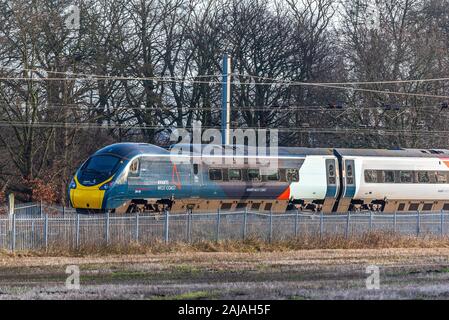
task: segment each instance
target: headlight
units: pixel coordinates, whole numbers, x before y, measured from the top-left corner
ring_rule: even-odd
[[[112,187],[113,183],[111,182],[107,182],[109,183],[106,183],[101,186],[100,186],[99,190],[108,190]]]
[[[73,178],[72,179],[69,186],[70,189],[76,189],[77,186],[76,183]]]

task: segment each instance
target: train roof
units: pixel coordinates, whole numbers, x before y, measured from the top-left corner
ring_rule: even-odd
[[[316,148],[294,147],[278,147],[277,154],[280,156],[296,157],[300,156],[315,155],[333,155],[333,148]],[[175,146],[189,150],[193,153],[201,153],[208,144],[178,144],[176,145],[172,145],[167,149],[170,150]],[[220,147],[231,148],[235,149],[242,146],[246,156],[248,153],[248,147],[240,145],[227,146],[221,145],[214,145]],[[266,151],[268,155],[270,151],[268,147]],[[249,148],[258,149],[255,147],[251,147]]]
[[[421,158],[449,157],[449,150],[441,149],[399,149],[395,150],[391,149],[352,149],[336,148],[336,152],[342,156],[359,156],[382,157],[416,157]]]
[[[158,154],[163,155],[169,152],[165,149],[151,144],[143,143],[117,143],[105,147],[97,151],[94,155],[102,155],[107,154],[114,155],[118,156],[122,158],[131,158],[139,154]]]
[[[449,150],[443,149],[367,149],[329,148],[316,148],[294,147],[278,147],[278,155],[288,157],[298,157],[312,155],[321,155],[325,156],[334,155],[334,151],[342,156],[359,156],[382,157],[417,157],[422,158],[449,157]],[[97,151],[94,155],[108,154],[115,155],[124,158],[131,158],[139,154],[167,155],[175,145],[165,148],[150,144],[144,143],[117,143],[105,147]],[[190,152],[201,152],[208,144],[199,145],[179,144],[177,146],[190,150]],[[236,146],[229,146],[235,149]],[[248,154],[246,147],[245,154]],[[269,148],[266,152],[269,153]]]

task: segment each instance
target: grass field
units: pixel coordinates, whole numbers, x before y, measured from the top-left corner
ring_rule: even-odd
[[[114,250],[110,253],[100,252],[63,254],[58,252],[17,254],[0,253],[0,299],[236,299],[406,299],[413,298],[418,299],[449,298],[449,248],[442,241],[439,247],[432,248],[424,244],[438,244],[421,239],[414,243],[410,240],[408,248],[387,248],[349,249],[293,249],[285,244],[268,245],[255,242],[235,244],[208,244],[160,246],[145,250],[136,248],[127,253]],[[65,268],[69,265],[79,265],[81,290],[67,290],[65,286],[66,277]],[[367,265],[377,265],[380,269],[380,290],[367,290],[365,283],[367,277],[366,270]]]

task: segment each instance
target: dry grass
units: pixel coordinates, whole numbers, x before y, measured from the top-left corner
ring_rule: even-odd
[[[8,251],[0,251],[0,256],[33,257],[55,256],[68,257],[99,256],[114,255],[153,254],[187,252],[225,252],[246,253],[269,252],[280,252],[300,250],[329,249],[373,249],[396,248],[449,248],[449,237],[424,236],[420,237],[399,235],[389,232],[370,232],[346,238],[342,235],[329,235],[322,237],[311,235],[305,235],[292,239],[269,243],[258,238],[249,238],[245,240],[225,240],[217,242],[211,241],[200,241],[192,243],[177,242],[166,244],[160,240],[145,245],[134,243],[130,243],[126,245],[100,245],[84,246],[78,249],[69,248],[53,245],[46,251],[23,251],[12,253]]]

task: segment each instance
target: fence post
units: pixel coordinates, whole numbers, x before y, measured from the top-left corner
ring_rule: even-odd
[[[135,230],[135,240],[138,244],[139,240],[139,221],[140,215],[139,217],[139,212],[136,212]]]
[[[369,222],[369,232],[373,231],[372,230],[373,217],[373,213],[374,212],[370,211]]]
[[[395,210],[394,215],[394,224],[393,222],[394,226],[394,233],[398,232],[397,231],[397,213]]]
[[[320,239],[322,238],[324,229],[324,215],[322,211],[320,213]]]
[[[42,217],[43,213],[43,205],[42,200],[40,200],[39,207],[40,216]]]
[[[217,216],[216,233],[216,242],[218,242],[220,238],[220,219],[221,221],[220,213],[220,209],[217,209]]]
[[[269,222],[269,242],[271,243],[273,239],[273,214],[272,209],[270,209]]]
[[[348,238],[349,236],[350,219],[350,212],[348,211],[347,215],[346,224],[345,237]]]
[[[48,218],[48,214],[45,214],[44,223],[44,232],[45,246],[46,251],[48,248],[48,222],[49,222]]]
[[[166,208],[165,210],[165,227],[164,238],[166,244],[168,244],[169,240],[169,212]]]
[[[420,216],[420,212],[421,211],[417,210],[417,236],[421,235],[420,234],[420,226],[421,228],[420,223],[421,225]]]
[[[243,222],[243,230],[242,237],[244,241],[246,239],[247,229],[247,209],[246,207],[244,211]]]
[[[440,212],[440,236],[443,237],[444,235],[444,213],[442,209]]]
[[[187,216],[187,237],[188,243],[191,243],[192,239],[191,238],[192,220],[192,214],[191,210],[189,210]]]
[[[295,238],[299,237],[298,236],[298,223],[299,213],[299,209],[296,209],[295,220],[295,229],[294,227]]]
[[[11,239],[11,251],[15,252],[16,242],[16,218],[15,214],[13,215],[12,216],[12,222]]]
[[[107,211],[105,215],[105,237],[106,245],[110,244],[109,243],[109,228],[110,230],[109,226],[110,220],[109,211]]]
[[[80,215],[78,212],[76,215],[76,248],[79,249],[80,243]]]

